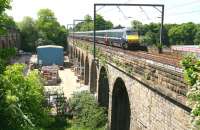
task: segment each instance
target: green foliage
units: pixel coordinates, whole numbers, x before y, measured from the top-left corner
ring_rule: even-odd
[[[196,44],[197,46],[200,42],[200,26],[191,22],[187,22],[189,23],[177,24],[164,24],[163,29],[163,37],[162,41],[163,45],[167,45],[166,46],[179,44],[180,45],[191,45]],[[142,22],[135,20],[134,19],[131,23],[133,29],[138,31],[140,35],[141,40],[140,38],[141,43],[142,43],[149,46],[154,45],[155,45],[160,42],[160,23],[154,23],[146,24],[142,24]]]
[[[187,82],[188,80],[189,85],[193,86],[195,84],[199,77],[197,76],[199,76],[198,73],[200,70],[200,62],[194,55],[191,55],[187,56],[183,59],[181,63],[184,68],[184,75]]]
[[[87,128],[81,127],[74,125],[70,126],[72,127],[65,129],[68,130],[107,130],[105,127],[92,129],[91,128]],[[56,130],[57,130],[57,129],[56,128]]]
[[[193,39],[194,44],[199,45],[200,45],[200,25],[197,29],[197,31],[194,37],[194,41]]]
[[[169,34],[168,34],[170,38],[170,43],[177,44],[194,44],[193,39],[194,41],[194,37],[196,33],[196,25],[194,23],[190,22],[186,23],[184,23],[180,25],[176,25],[172,27],[169,31]]]
[[[92,18],[90,15],[86,15],[84,18],[84,21],[79,23],[75,26],[75,31],[90,31],[94,29],[94,26]],[[97,14],[96,17],[96,30],[104,30],[113,28],[113,25],[111,21],[106,21],[102,16]]]
[[[66,47],[66,40],[67,32],[64,26],[61,26],[58,22],[53,12],[49,9],[40,9],[38,13],[38,18],[36,22],[36,24],[39,34],[39,38],[41,38],[45,40],[45,41],[49,40],[53,42],[50,44],[62,45],[60,46]]]
[[[31,52],[35,52],[36,51],[36,47],[40,45],[49,45],[51,44],[58,45],[62,46],[66,48],[66,41],[67,31],[65,27],[60,25],[55,16],[53,12],[49,9],[40,9],[38,13],[38,17],[36,21],[35,21],[30,17],[24,17],[24,18],[18,25],[21,32],[21,36],[22,48],[23,50]]]
[[[0,58],[0,74],[2,74],[6,67],[6,65],[5,60],[4,60]]]
[[[0,0],[0,15],[7,9],[11,8],[10,5],[10,0]]]
[[[131,23],[131,25],[134,31],[135,30],[139,32],[139,34],[144,35],[144,27],[142,23],[142,22],[135,20],[134,19]]]
[[[154,33],[150,31],[148,31],[143,38],[143,43],[144,41],[145,45],[150,46],[151,45],[155,45],[158,41],[159,43],[159,38],[158,33]]]
[[[144,25],[139,21],[134,20],[131,24],[132,24],[133,31],[134,30],[138,31],[138,32],[140,36],[140,43],[141,43],[148,46],[157,46],[157,43],[160,43],[160,25],[161,27],[160,23],[156,23],[144,24]],[[164,27],[163,30],[163,38],[162,43],[167,46],[169,45],[168,35],[168,31],[167,27]]]
[[[10,0],[0,0],[0,35],[4,34],[5,32],[6,34],[6,28],[9,28],[7,27],[13,24],[13,19],[5,14],[5,10],[8,9],[12,8],[11,7],[10,4]]]
[[[7,60],[13,56],[17,55],[16,54],[16,49],[14,48],[0,48],[0,58],[6,60]]]
[[[113,26],[112,22],[108,21],[106,21],[103,17],[103,16],[97,14],[96,17],[96,30],[105,30],[113,28]]]
[[[95,99],[93,95],[86,91],[82,91],[84,92],[80,92],[74,93],[73,97],[69,100],[69,104],[72,110],[74,117],[74,123],[75,123],[77,127],[85,128],[89,128],[93,130],[95,130],[98,128],[105,126],[105,125],[107,121],[107,116],[104,108],[98,106]]]
[[[190,55],[186,57],[182,60],[182,64],[184,71],[184,77],[185,79],[188,83],[190,85],[188,90],[187,97],[189,102],[190,102],[192,109],[192,110],[191,114],[193,118],[192,123],[197,129],[200,129],[200,60],[198,59],[193,55]]]
[[[35,42],[38,38],[38,30],[37,30],[35,21],[30,17],[24,17],[22,21],[18,23],[18,26],[21,32],[21,49],[25,51],[31,51],[31,52],[35,51]]]
[[[6,67],[6,65],[8,61],[11,57],[15,56],[16,52],[15,48],[3,48],[5,49],[0,49],[0,74],[2,74]]]
[[[0,16],[0,35],[5,35],[9,29],[16,29],[16,27],[17,29],[16,24],[11,16],[9,16],[5,13],[2,13]]]
[[[93,30],[93,24],[92,17],[90,15],[86,15],[84,18],[84,21],[79,23],[75,26],[75,31],[89,31]]]
[[[0,125],[2,129],[6,129],[25,130],[35,128],[41,127],[45,127],[49,125],[50,119],[47,114],[48,113],[48,109],[44,108],[42,104],[44,100],[43,91],[43,87],[37,71],[33,71],[31,72],[26,76],[25,77],[24,72],[25,66],[20,64],[13,64],[15,65],[7,66],[5,71],[4,72],[0,77],[0,93],[1,97],[0,102]]]

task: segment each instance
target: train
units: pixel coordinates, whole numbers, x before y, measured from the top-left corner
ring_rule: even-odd
[[[96,31],[96,42],[99,43],[112,46],[120,47],[124,49],[128,49],[134,47],[139,47],[140,45],[139,40],[139,36],[138,32],[131,29],[125,28],[121,28],[123,29],[116,29],[104,30],[100,30]],[[93,31],[88,31],[84,32],[78,32],[70,33],[70,37],[72,37],[76,39],[86,40],[89,41],[93,41]]]

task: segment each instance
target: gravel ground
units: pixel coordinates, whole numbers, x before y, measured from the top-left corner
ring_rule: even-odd
[[[85,90],[89,90],[89,87],[85,85],[81,84],[75,80],[77,80],[77,75],[76,77],[74,73],[71,69],[67,68],[68,69],[60,70],[59,71],[59,75],[61,79],[61,83],[59,85],[55,86],[45,86],[45,90],[48,91],[53,91],[64,92],[65,97],[67,97],[67,99],[71,97],[74,92],[79,91]]]
[[[77,82],[77,76],[75,76],[75,73],[71,70],[73,69],[67,68],[63,70],[59,70],[59,75],[61,79],[61,83],[55,86],[45,86],[45,90],[48,91],[53,91],[64,92],[65,97],[67,97],[67,99],[71,97],[74,92],[79,91],[85,90],[89,90],[89,87],[80,83],[81,82]],[[30,63],[36,63],[37,61],[37,55],[24,55],[22,56],[17,59],[13,59],[12,63],[25,63],[25,61],[28,61]],[[68,60],[69,59],[65,57],[65,59],[66,59]]]

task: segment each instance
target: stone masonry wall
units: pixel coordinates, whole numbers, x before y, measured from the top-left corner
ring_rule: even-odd
[[[109,125],[111,122],[112,100],[112,94],[114,83],[119,76],[125,83],[129,98],[130,103],[131,113],[130,130],[186,130],[190,129],[190,117],[189,113],[190,109],[186,104],[186,99],[185,95],[187,91],[187,86],[183,80],[182,72],[175,71],[162,67],[160,67],[155,64],[150,63],[143,60],[133,59],[127,59],[123,57],[117,56],[115,54],[104,51],[103,56],[105,61],[99,60],[100,64],[99,68],[104,65],[107,68],[109,81],[109,111],[108,109]],[[89,46],[82,45],[77,47],[80,51],[83,46],[84,53],[89,55],[90,66],[91,68],[92,54],[88,53],[91,50]],[[96,77],[99,78],[99,69]]]
[[[130,130],[187,130],[190,128],[189,113],[175,104],[151,90],[144,85],[128,76],[122,72],[121,72],[115,68],[111,67],[113,66],[108,66],[108,70],[110,86],[109,103],[109,119],[111,122],[112,101],[112,92],[115,80],[119,77],[120,77],[124,80],[129,97],[130,103],[131,113]]]

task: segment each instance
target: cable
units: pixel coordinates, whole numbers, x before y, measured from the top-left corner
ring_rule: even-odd
[[[122,15],[123,15],[124,19],[128,19],[128,18],[124,13],[118,5],[117,8],[119,9],[119,13],[120,11]]]
[[[148,20],[150,20],[149,16],[148,15],[144,9],[140,6],[139,7],[141,10],[145,15]]]
[[[114,6],[113,8],[105,11],[103,11],[103,13],[107,13],[112,11],[116,9]],[[105,7],[105,6],[104,5],[104,7]]]
[[[96,13],[97,12],[105,7],[106,6],[103,6],[98,9],[97,9]]]
[[[155,6],[152,7],[154,8],[161,13],[163,12]]]

